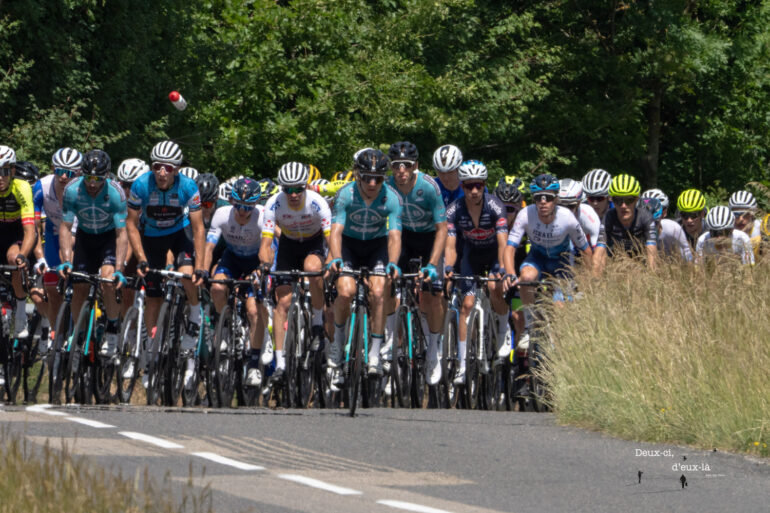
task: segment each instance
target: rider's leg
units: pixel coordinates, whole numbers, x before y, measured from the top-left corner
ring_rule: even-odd
[[[116,300],[115,285],[111,283],[101,283],[104,305],[107,321],[105,331],[105,335],[101,349],[101,353],[106,356],[110,356],[114,354],[117,347],[118,337],[118,327],[120,308]],[[101,278],[109,278],[114,272],[114,266],[110,265],[103,265],[101,268]]]
[[[211,283],[210,295],[216,311],[219,314],[226,305],[229,292],[229,288],[227,285],[220,283]],[[217,273],[213,275],[213,280],[221,280],[229,278],[225,273]]]
[[[246,311],[249,324],[249,336],[250,346],[247,379],[248,386],[259,386],[262,381],[262,377],[259,371],[259,362],[263,340],[264,328],[265,321],[267,317],[267,312],[264,306],[257,303],[255,297],[249,297],[246,301]]]
[[[328,354],[329,365],[333,367],[337,366],[341,363],[343,355],[342,351],[345,341],[346,336],[345,329],[350,313],[350,307],[355,291],[355,281],[350,276],[342,276],[337,279],[336,289],[338,294],[334,304],[334,313],[335,331],[332,343],[330,346]]]
[[[521,286],[520,293],[523,305],[524,329],[528,331],[531,326],[532,320],[532,306],[535,301],[535,288],[527,286]],[[521,266],[520,277],[520,281],[526,282],[537,281],[540,273],[538,269],[532,265],[525,263]]]
[[[288,310],[291,304],[292,295],[290,286],[286,285],[281,285],[275,289],[276,299],[276,304],[273,313],[273,329],[275,340],[276,349],[275,353],[276,363],[276,369],[281,369],[285,368],[285,363],[283,350],[284,350],[286,330],[286,322]]]
[[[498,357],[505,358],[510,355],[512,335],[509,320],[509,307],[504,298],[503,285],[501,282],[488,282],[488,286],[490,291],[490,300],[494,316],[496,318],[498,331],[497,341]]]
[[[378,372],[380,369],[380,349],[383,343],[384,329],[385,296],[386,286],[391,281],[381,276],[373,276],[369,278],[369,301],[371,320],[371,346],[369,352],[369,366],[371,371]]]
[[[21,272],[17,271],[12,273],[12,284],[16,301],[15,310],[15,336],[25,336],[27,329],[26,298],[26,292],[23,287]],[[20,246],[17,244],[11,244],[7,251],[6,258],[8,265],[15,266],[17,257],[20,252]]]

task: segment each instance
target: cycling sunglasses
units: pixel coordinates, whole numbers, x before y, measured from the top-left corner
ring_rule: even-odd
[[[10,176],[12,169],[13,171],[13,166],[9,165],[4,166],[0,167],[0,176],[4,177],[6,176]]]
[[[600,202],[608,199],[608,197],[606,196],[587,196],[587,200],[591,202]]]
[[[158,172],[163,171],[171,175],[176,170],[176,166],[172,165],[173,164],[158,162],[152,163],[152,170]]]
[[[485,182],[463,182],[462,186],[464,190],[472,191],[476,189],[483,190],[485,186]]]
[[[399,169],[403,165],[406,169],[410,169],[414,167],[416,163],[415,161],[405,160],[395,160],[390,163],[390,167],[395,170]]]
[[[246,205],[248,204],[237,203],[233,202],[232,204],[235,209],[242,212],[249,212],[255,209],[255,205]]]
[[[80,171],[76,170],[62,168],[55,168],[54,171],[55,175],[60,177],[62,176],[66,176],[67,178],[71,178],[77,175]]]
[[[367,183],[373,180],[378,184],[382,183],[384,181],[385,177],[381,175],[367,174],[359,174],[360,178],[363,182]]]
[[[733,211],[733,214],[737,217],[743,217],[749,215],[752,217],[753,217],[753,212],[751,211]]]
[[[726,237],[730,237],[732,234],[733,230],[731,229],[724,229],[722,230],[709,230],[709,231],[711,238]]]
[[[633,196],[625,196],[621,197],[613,197],[612,200],[616,205],[633,205],[637,202],[637,198]]]
[[[506,211],[508,214],[515,213],[521,210],[521,208],[520,206],[512,205],[505,205]]]
[[[107,176],[89,175],[84,175],[84,180],[88,182],[99,183],[105,180]]]
[[[680,214],[683,219],[695,219],[699,217],[700,216],[700,212],[684,212]]]
[[[283,187],[283,192],[288,195],[295,194],[302,194],[305,190],[306,188],[303,184],[299,186],[287,187]]]
[[[540,203],[538,202],[544,201],[548,203],[555,201],[556,197],[555,195],[549,194],[537,194],[532,196],[535,203]]]

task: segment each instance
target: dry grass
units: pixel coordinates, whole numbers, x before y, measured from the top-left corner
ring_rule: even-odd
[[[579,276],[577,284],[586,297],[552,314],[551,330],[558,344],[547,373],[553,385],[554,408],[559,421],[598,429],[629,439],[687,444],[703,448],[717,448],[770,456],[770,331],[770,264],[763,262],[752,268],[727,264],[717,269],[667,262],[653,274],[640,263],[625,258],[610,263],[601,281]]]

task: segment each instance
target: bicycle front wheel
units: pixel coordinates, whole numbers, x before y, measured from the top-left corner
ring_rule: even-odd
[[[352,338],[348,365],[349,369],[348,376],[348,398],[350,417],[354,416],[361,391],[362,371],[364,364],[364,338],[366,330],[365,327],[365,308],[359,307],[355,313],[354,325],[352,328]]]
[[[87,394],[84,385],[84,369],[87,364],[86,357],[83,352],[88,324],[88,318],[91,312],[88,304],[83,304],[70,336],[69,349],[69,356],[64,377],[65,402],[68,403],[74,401],[84,405]]]
[[[61,306],[57,315],[54,327],[54,338],[51,351],[48,356],[49,380],[49,403],[57,405],[61,404],[61,396],[63,384],[63,376],[67,367],[67,362],[69,355],[67,345],[71,331],[71,304],[65,301]]]
[[[473,310],[468,319],[468,325],[466,351],[466,370],[465,395],[465,401],[467,409],[477,409],[480,405],[479,394],[481,381],[480,368],[480,363],[478,359],[478,349],[481,343],[481,326],[479,316],[477,311]]]
[[[395,396],[395,402],[401,408],[409,406],[411,399],[411,386],[412,371],[411,373],[412,360],[410,354],[410,327],[408,322],[407,309],[402,306],[397,312],[396,330],[394,336],[391,372],[393,383],[392,392]]]
[[[233,315],[229,306],[225,306],[221,313],[215,330],[214,345],[214,353],[211,373],[217,399],[217,406],[230,408],[235,394],[236,380],[235,351],[236,343],[233,325]]]

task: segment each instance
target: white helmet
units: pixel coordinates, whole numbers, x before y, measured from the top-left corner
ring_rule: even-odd
[[[582,182],[567,178],[559,181],[560,186],[558,200],[560,205],[574,205],[578,204],[582,201],[583,191]]]
[[[230,195],[232,188],[232,182],[228,181],[223,182],[219,185],[218,190],[218,197],[220,200],[229,201]]]
[[[659,189],[650,189],[643,192],[640,197],[641,199],[652,198],[659,200],[663,209],[668,208],[669,204],[669,199],[667,195],[663,191]]]
[[[360,155],[365,152],[368,151],[374,151],[374,148],[367,147],[358,150],[354,153],[353,158],[353,162],[355,163]]]
[[[469,180],[486,180],[488,175],[486,166],[481,162],[477,160],[469,160],[462,163],[459,168],[458,178],[462,182]]]
[[[709,230],[724,230],[733,228],[735,220],[734,215],[727,206],[718,206],[710,209],[705,219],[706,225]]]
[[[609,193],[609,189],[612,177],[607,171],[598,168],[590,171],[583,177],[582,182],[583,190],[587,196],[607,196]]]
[[[75,149],[67,147],[63,147],[55,152],[52,157],[52,164],[55,170],[57,168],[71,170],[78,170],[82,167],[83,157],[82,153]]]
[[[11,148],[4,145],[0,145],[0,168],[10,164],[15,166],[16,160],[16,156],[15,151]]]
[[[232,185],[237,181],[240,179],[244,178],[244,176],[242,175],[238,175],[236,176],[231,177],[225,182],[227,183],[231,185]]]
[[[192,167],[183,167],[179,169],[179,174],[186,176],[193,180],[195,180],[199,175],[199,174],[198,170]]]
[[[278,183],[282,186],[289,186],[302,185],[307,183],[309,174],[308,166],[299,162],[290,162],[281,166],[278,172]]]
[[[732,193],[729,199],[729,207],[731,211],[745,212],[746,211],[753,211],[757,209],[757,201],[751,192],[743,190]]]
[[[453,145],[444,145],[435,150],[433,157],[433,167],[439,172],[444,173],[454,171],[463,163],[463,156],[459,148]]]
[[[122,161],[117,170],[117,177],[120,182],[132,183],[140,176],[145,173],[150,171],[150,169],[146,162],[138,158],[133,158]]]
[[[310,182],[310,185],[317,186],[327,185],[331,182],[325,179],[321,178],[317,179]],[[327,200],[327,201],[331,199],[334,195],[330,195],[326,194],[328,195],[323,195],[323,198]]]
[[[151,162],[155,162],[168,163],[177,166],[181,165],[183,158],[182,152],[179,146],[173,141],[167,140],[156,144],[152,149],[150,157]]]

